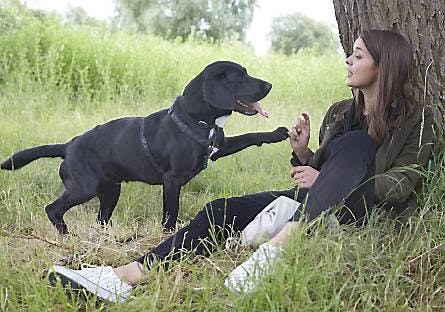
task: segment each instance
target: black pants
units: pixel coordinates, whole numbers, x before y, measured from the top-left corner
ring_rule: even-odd
[[[363,131],[353,131],[333,139],[326,148],[324,155],[325,160],[320,170],[318,177],[310,189],[300,189],[294,188],[281,191],[270,191],[229,198],[219,198],[209,203],[191,220],[189,224],[159,244],[144,256],[136,260],[141,263],[147,262],[149,266],[156,259],[164,259],[168,257],[172,259],[178,259],[183,251],[194,251],[201,254],[211,251],[216,243],[221,243],[233,232],[241,231],[271,202],[279,196],[286,196],[301,202],[307,200],[303,212],[299,209],[295,214],[293,219],[297,220],[301,217],[311,220],[317,217],[324,211],[342,204],[340,209],[334,212],[341,223],[363,222],[374,204],[374,183],[372,177],[375,172],[375,148],[368,134]]]

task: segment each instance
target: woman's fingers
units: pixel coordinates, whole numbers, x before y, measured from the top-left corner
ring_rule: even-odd
[[[294,179],[300,178],[304,176],[306,170],[303,168],[307,166],[297,166],[291,169],[291,177]]]
[[[299,117],[291,128],[294,136],[299,136],[302,132],[305,127],[306,127],[305,123],[306,121],[304,119],[300,118]]]
[[[300,187],[305,188],[310,188],[318,177],[319,171],[309,166],[297,166],[291,169],[291,176],[292,178]]]
[[[299,117],[294,124],[293,129],[294,127],[296,135],[300,135],[303,131],[305,134],[305,135],[309,135],[310,129],[310,118],[308,114],[306,113],[302,113],[303,118]]]
[[[291,128],[290,132],[290,136],[297,137],[295,136],[299,136],[298,135],[297,129],[295,125],[294,124]]]
[[[293,128],[296,130],[296,131],[298,135],[301,131],[302,125],[302,120],[299,118],[294,124]]]
[[[308,114],[304,112],[303,114],[302,112],[302,115],[304,119],[303,124],[304,122],[304,128],[309,131],[310,131],[310,118]]]

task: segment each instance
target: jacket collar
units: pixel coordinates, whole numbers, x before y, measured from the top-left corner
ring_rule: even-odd
[[[351,103],[347,110],[346,110],[341,114],[343,119],[344,119],[345,128],[350,129],[352,125],[354,116],[356,111],[356,103],[355,98],[352,98]],[[391,104],[390,104],[388,117],[389,117],[390,122],[393,122],[399,117],[400,113],[400,107],[394,99]]]

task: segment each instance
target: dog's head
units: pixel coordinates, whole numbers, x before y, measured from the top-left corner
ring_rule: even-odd
[[[249,76],[245,68],[236,63],[228,61],[218,61],[207,65],[198,77],[197,76],[202,87],[202,96],[205,103],[222,113],[220,115],[229,114],[233,111],[236,111],[246,115],[254,115],[258,113],[266,116],[267,113],[264,112],[258,102],[268,94],[272,87],[271,83]],[[184,92],[186,92],[191,82]]]

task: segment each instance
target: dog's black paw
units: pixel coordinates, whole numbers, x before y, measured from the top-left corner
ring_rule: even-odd
[[[285,127],[279,127],[273,131],[260,134],[257,138],[257,144],[255,145],[260,146],[265,143],[277,143],[282,141],[288,138],[289,136],[288,129]]]
[[[50,206],[45,207],[45,210],[49,219],[54,226],[55,226],[59,233],[59,234],[64,235],[69,234],[69,232],[66,224],[64,221],[62,216],[53,208],[49,205]]]
[[[277,129],[272,132],[271,133],[270,139],[270,143],[275,143],[280,142],[288,138],[289,136],[289,130],[285,127],[278,127]]]

